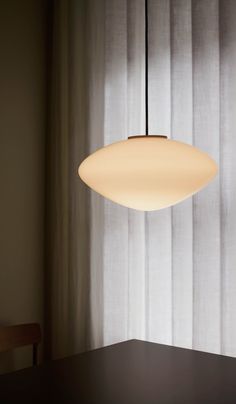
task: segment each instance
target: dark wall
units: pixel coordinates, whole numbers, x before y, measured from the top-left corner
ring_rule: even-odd
[[[45,148],[46,118],[46,29],[47,13],[46,0],[0,0],[0,7],[0,324],[15,324],[25,322],[37,321],[42,322],[43,304],[43,271],[44,251],[43,247],[44,239],[43,235],[44,227],[44,170]],[[13,354],[8,353],[0,356],[0,372],[29,365],[31,361],[31,352],[29,348],[16,350]]]

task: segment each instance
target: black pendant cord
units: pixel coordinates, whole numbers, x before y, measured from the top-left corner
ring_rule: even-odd
[[[148,99],[148,0],[145,0],[145,135],[141,135],[129,136],[128,139],[141,138],[148,136],[151,138],[162,138],[166,139],[168,137],[164,135],[149,135],[149,120]]]
[[[146,127],[145,130],[145,134],[147,137],[149,133],[148,122],[148,0],[145,0],[145,123]]]

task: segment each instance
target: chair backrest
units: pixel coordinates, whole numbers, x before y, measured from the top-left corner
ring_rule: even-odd
[[[0,352],[2,352],[10,350],[28,345],[33,345],[33,365],[37,365],[38,358],[37,357],[37,351],[38,345],[41,341],[41,334],[40,325],[36,323],[30,324],[24,324],[9,326],[0,326]]]

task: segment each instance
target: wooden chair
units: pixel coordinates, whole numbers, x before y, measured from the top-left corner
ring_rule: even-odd
[[[41,334],[40,325],[36,323],[30,324],[25,324],[9,326],[0,326],[0,352],[2,352],[15,349],[15,348],[22,347],[28,345],[33,345],[33,366],[36,366],[38,362],[38,345],[41,341]]]

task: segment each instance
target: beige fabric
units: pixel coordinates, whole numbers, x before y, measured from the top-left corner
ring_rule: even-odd
[[[77,164],[86,153],[86,126],[87,116],[85,82],[86,73],[84,52],[86,15],[83,2],[68,2],[64,0],[55,2],[54,7],[52,41],[52,60],[50,80],[50,129],[47,147],[47,181],[48,185],[47,194],[47,238],[45,282],[46,290],[45,303],[46,337],[45,337],[47,357],[55,357],[64,356],[85,349],[89,344],[89,334],[88,330],[89,318],[89,202],[86,189],[79,181],[77,175]]]

